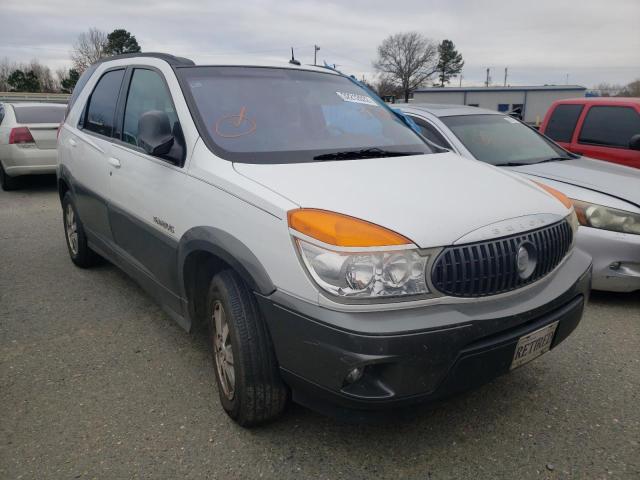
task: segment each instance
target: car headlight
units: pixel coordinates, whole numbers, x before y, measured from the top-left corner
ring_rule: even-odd
[[[303,263],[308,272],[318,286],[325,291],[338,297],[366,300],[429,294],[425,272],[430,255],[422,252],[408,239],[390,230],[362,220],[333,212],[313,209],[300,209],[289,212],[288,219],[291,232]]]
[[[359,252],[334,251],[307,242],[298,238],[296,242],[305,266],[318,285],[326,291],[337,296],[356,298],[370,298],[425,294],[429,292],[426,282],[426,267],[429,256],[422,256],[417,249]]]
[[[584,226],[600,229],[632,234],[640,234],[640,214],[617,209],[578,200],[572,199],[580,224]]]

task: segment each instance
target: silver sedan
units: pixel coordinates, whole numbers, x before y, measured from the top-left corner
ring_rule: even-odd
[[[494,111],[459,105],[417,104],[394,105],[415,121],[423,134],[428,140],[468,158],[478,160],[513,171],[559,190],[572,200],[581,224],[577,237],[577,245],[593,257],[593,288],[599,290],[628,292],[640,289],[640,170],[575,155],[565,150],[532,128],[509,116]]]
[[[56,172],[57,158],[56,142],[57,138],[57,130],[63,119],[66,105],[38,103],[2,103],[0,107],[0,186],[5,190],[12,190],[19,186],[16,178],[23,175],[40,174],[52,174]]]

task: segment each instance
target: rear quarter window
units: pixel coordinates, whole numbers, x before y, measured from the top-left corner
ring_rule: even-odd
[[[545,131],[545,135],[556,141],[570,143],[579,117],[583,109],[583,105],[575,104],[563,104],[556,106],[552,113]]]
[[[116,106],[121,85],[124,75],[124,69],[108,71],[100,78],[89,99],[86,109],[86,114],[82,128],[108,137],[112,136],[115,119],[115,114]]]
[[[628,148],[632,136],[640,133],[640,114],[630,107],[618,106],[592,106],[587,113],[578,139],[579,143],[616,147]]]
[[[63,121],[65,110],[65,105],[37,106],[14,106],[13,107],[17,123],[22,124],[36,124],[55,123],[59,124]]]

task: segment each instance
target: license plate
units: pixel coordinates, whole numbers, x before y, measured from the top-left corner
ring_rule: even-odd
[[[520,338],[517,344],[510,368],[514,369],[536,358],[549,350],[556,330],[559,322],[555,322],[531,333]]]

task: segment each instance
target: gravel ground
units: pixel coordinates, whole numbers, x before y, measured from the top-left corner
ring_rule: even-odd
[[[21,192],[0,192],[0,478],[338,478],[352,479],[391,478],[441,479],[446,478],[640,478],[640,295],[595,294],[577,331],[557,349],[526,366],[478,390],[454,398],[445,403],[417,410],[413,418],[379,424],[347,425],[294,405],[280,421],[256,430],[244,430],[228,420],[218,403],[211,361],[203,335],[185,333],[165,315],[141,289],[116,268],[107,264],[92,270],[76,269],[67,257],[54,179],[31,179]]]

